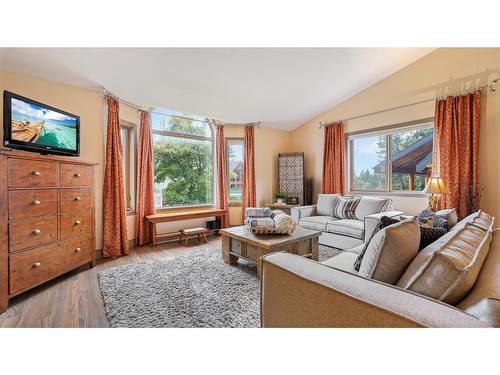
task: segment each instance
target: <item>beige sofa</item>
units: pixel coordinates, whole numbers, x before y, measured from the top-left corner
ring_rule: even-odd
[[[397,283],[392,285],[360,276],[351,265],[358,254],[346,252],[323,263],[286,253],[273,253],[262,258],[261,279],[261,327],[498,327],[500,323],[500,231],[493,231],[493,218],[486,214],[478,212],[462,220],[448,233],[418,253]],[[447,280],[450,274],[463,259],[470,259],[470,263],[456,274],[458,280]],[[431,297],[442,285],[431,284],[449,283],[454,292]],[[456,252],[449,263],[449,255],[454,248]],[[452,297],[458,299],[452,303],[444,303]],[[465,295],[456,294],[457,290]]]
[[[370,238],[381,216],[395,217],[404,213],[401,211],[393,211],[390,199],[384,198],[363,196],[355,210],[355,215],[357,219],[339,219],[332,216],[334,202],[338,194],[319,194],[316,205],[293,207],[291,210],[291,215],[300,227],[321,231],[322,233],[318,243],[344,250],[351,249],[361,245]]]

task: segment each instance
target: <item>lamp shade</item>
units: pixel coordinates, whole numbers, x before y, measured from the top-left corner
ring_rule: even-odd
[[[431,177],[428,182],[423,191],[423,192],[427,193],[436,194],[447,194],[448,190],[445,185],[443,181],[440,177]]]

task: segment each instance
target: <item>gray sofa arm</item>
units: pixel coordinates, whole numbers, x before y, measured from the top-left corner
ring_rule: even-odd
[[[364,241],[367,242],[370,240],[377,225],[381,217],[385,216],[392,217],[397,217],[405,213],[401,211],[392,211],[387,211],[374,214],[366,216],[364,220]]]
[[[269,254],[261,258],[261,327],[486,327],[486,324],[449,305],[385,284],[332,268],[306,258],[283,252]]]
[[[294,220],[298,223],[299,220],[305,217],[312,216],[316,215],[316,205],[311,205],[307,206],[291,207],[291,215]]]

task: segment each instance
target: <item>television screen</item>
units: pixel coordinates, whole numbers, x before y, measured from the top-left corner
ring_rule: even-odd
[[[9,147],[45,153],[73,155],[79,155],[79,127],[80,117],[69,113],[18,95],[5,91],[4,96],[4,144]]]

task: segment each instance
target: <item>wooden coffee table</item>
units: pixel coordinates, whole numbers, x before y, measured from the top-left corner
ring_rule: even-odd
[[[257,275],[260,279],[260,258],[266,254],[278,251],[284,251],[318,260],[318,239],[322,232],[298,227],[296,233],[290,234],[256,235],[245,226],[238,226],[224,229],[220,231],[222,238],[222,256],[225,263],[232,264],[237,264],[239,257],[255,263],[257,267]]]

